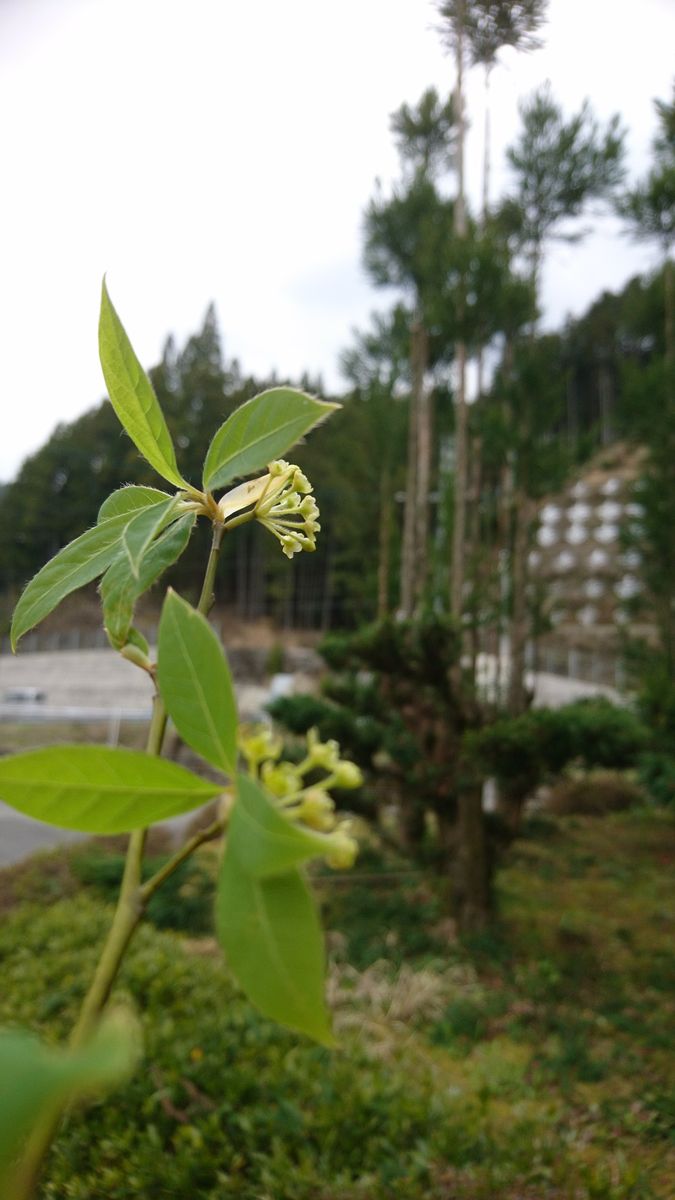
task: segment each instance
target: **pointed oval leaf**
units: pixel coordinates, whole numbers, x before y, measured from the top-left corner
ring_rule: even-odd
[[[166,569],[176,561],[186,548],[196,521],[196,513],[187,513],[176,521],[149,546],[140,563],[139,580],[140,595],[151,587]]]
[[[129,514],[124,512],[107,520],[87,531],[64,548],[39,571],[27,585],[19,600],[13,615],[11,631],[11,642],[14,650],[20,637],[46,617],[70,593],[92,581],[106,570],[119,551],[122,533],[129,520]]]
[[[136,600],[153,585],[165,570],[177,560],[186,548],[196,517],[194,513],[188,513],[177,521],[149,546],[140,564],[139,578],[134,578],[128,556],[125,552],[119,553],[102,579],[99,589],[102,601],[104,625],[110,641],[115,649],[120,649],[131,640],[131,625]],[[147,642],[143,638],[141,642],[134,642],[147,653]],[[136,631],[136,638],[140,637]]]
[[[112,493],[103,503],[99,510],[97,521],[99,523],[112,517],[127,513],[129,518],[141,509],[166,501],[170,498],[168,494],[158,489],[136,485],[126,485]]]
[[[229,841],[221,867],[217,895],[217,931],[229,966],[250,1001],[266,1016],[327,1045],[335,1044],[324,999],[325,955],[321,928],[314,901],[302,876],[295,869],[270,878],[256,879],[242,866]]]
[[[202,805],[219,794],[221,787],[200,778],[184,768],[167,760],[130,750],[78,745],[52,747],[0,758],[0,799],[27,816],[59,827],[92,833],[113,834],[146,827]]]
[[[229,417],[216,433],[209,448],[204,465],[203,479],[205,489],[210,491],[223,486],[238,477],[254,473],[282,455],[313,427],[328,417],[340,405],[320,401],[295,389],[280,387],[264,391],[241,406]]]
[[[104,627],[113,648],[120,650],[126,643],[133,619],[134,608],[137,595],[138,582],[132,574],[127,554],[119,553],[104,575],[99,586],[103,612]]]
[[[178,470],[174,448],[167,425],[151,383],[140,363],[110,299],[104,279],[102,289],[99,329],[99,350],[102,369],[110,400],[121,423],[141,453],[160,475],[179,488],[189,487]]]
[[[228,838],[243,866],[255,877],[262,878],[285,871],[289,868],[330,853],[331,845],[329,836],[297,825],[284,818],[257,782],[245,775],[239,775],[237,781],[237,798],[231,814]]]
[[[59,1108],[76,1097],[106,1090],[120,1083],[132,1073],[139,1055],[140,1041],[136,1024],[127,1013],[117,1012],[105,1017],[89,1043],[76,1050],[57,1049],[46,1045],[28,1032],[10,1029],[0,1031],[0,1079],[12,1085],[0,1087],[0,1183],[4,1183],[10,1171],[11,1162],[23,1138],[36,1123],[42,1114]]]
[[[138,579],[142,560],[158,534],[176,516],[177,497],[171,497],[166,502],[143,509],[131,517],[123,532],[122,539],[122,547],[127,555],[134,577]]]
[[[235,696],[229,666],[220,642],[206,618],[170,589],[165,599],[159,626],[157,679],[161,696],[179,734],[188,745],[212,765],[230,775],[236,770],[236,741],[237,717]]]

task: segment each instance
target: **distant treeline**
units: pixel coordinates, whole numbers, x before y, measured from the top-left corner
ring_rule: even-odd
[[[254,524],[241,531],[221,557],[219,594],[244,617],[273,616],[285,624],[315,627],[352,626],[375,615],[379,590],[389,607],[396,608],[410,384],[405,372],[406,347],[406,322],[392,320],[389,375],[363,377],[364,337],[343,357],[348,389],[339,397],[343,411],[292,454],[312,480],[321,510],[322,531],[316,555],[302,555],[291,567],[262,528]],[[561,331],[536,337],[541,369],[547,381],[548,438],[570,460],[581,462],[618,436],[640,435],[634,399],[642,374],[664,354],[663,278],[661,274],[632,280],[619,294],[603,293],[580,319],[569,321]],[[16,479],[0,489],[0,588],[8,610],[11,599],[33,573],[60,548],[95,522],[99,505],[121,481],[163,485],[121,431],[109,402],[103,402],[72,423],[59,425],[41,449],[25,461]],[[238,364],[224,355],[214,309],[209,307],[201,330],[179,350],[172,337],[167,340],[161,361],[150,373],[188,478],[198,483],[203,458],[213,432],[237,405],[277,380],[244,377]],[[472,432],[487,445],[478,499],[488,525],[494,508],[491,498],[499,488],[499,452],[490,465],[489,439],[500,397],[488,391],[471,409]],[[452,396],[439,385],[434,392],[436,436],[452,440]],[[191,552],[173,572],[173,584],[189,593],[188,582],[195,574]],[[320,381],[305,377],[292,382],[317,394],[324,394]],[[437,529],[436,552],[442,563],[445,551]],[[195,560],[203,552],[194,544]]]

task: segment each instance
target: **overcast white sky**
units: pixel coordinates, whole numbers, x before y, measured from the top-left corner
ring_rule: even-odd
[[[208,300],[215,299],[227,352],[254,374],[320,372],[329,386],[339,386],[336,356],[371,310],[394,298],[370,288],[361,268],[361,219],[377,175],[387,184],[398,172],[387,120],[404,99],[414,102],[431,83],[446,93],[453,84],[451,63],[441,50],[430,0],[97,0],[0,0],[0,166],[0,393],[3,415],[0,480],[11,478],[23,458],[42,443],[58,421],[73,419],[104,395],[95,341],[101,276],[107,270],[110,291],[143,363],[153,365],[170,330],[182,340],[200,326]],[[674,68],[675,0],[550,0],[546,47],[531,56],[506,55],[493,80],[494,192],[507,186],[502,152],[517,130],[517,100],[547,78],[570,113],[589,95],[600,118],[619,110],[629,130],[629,165],[633,176],[644,171],[655,126],[652,98],[669,96]],[[602,288],[614,288],[655,261],[646,250],[628,244],[610,219],[583,247],[557,249],[545,272],[545,315],[548,325],[584,308]],[[476,72],[467,98],[472,119],[468,166],[471,190],[478,195],[483,83]]]

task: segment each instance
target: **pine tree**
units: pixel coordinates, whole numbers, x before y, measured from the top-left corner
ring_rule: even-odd
[[[610,199],[623,178],[623,136],[617,115],[602,130],[586,101],[577,114],[567,120],[546,84],[521,106],[522,129],[518,139],[506,152],[516,184],[508,206],[509,215],[515,219],[515,238],[526,263],[534,295],[539,295],[543,260],[546,247],[553,238],[577,242],[582,235],[577,222],[591,200]],[[527,701],[524,679],[527,632],[527,549],[533,512],[532,499],[521,474],[520,481],[513,491],[512,518],[510,659],[509,707],[514,714],[523,710]],[[533,319],[530,336],[536,332]]]
[[[416,109],[404,104],[392,117],[392,126],[401,158],[404,178],[388,199],[378,193],[366,212],[364,262],[375,284],[399,287],[410,307],[410,365],[412,396],[409,418],[407,490],[404,518],[401,577],[401,614],[410,616],[424,590],[428,572],[429,509],[432,451],[432,402],[426,379],[430,362],[429,340],[443,274],[439,273],[452,221],[452,205],[440,195],[436,180],[447,168],[453,143],[453,110],[450,101],[443,103],[432,88],[425,93]]]
[[[643,180],[619,198],[617,209],[626,221],[632,234],[637,240],[655,243],[661,253],[664,267],[664,322],[666,358],[671,367],[675,367],[675,271],[671,257],[675,243],[675,84],[671,103],[655,101],[660,127],[653,143],[653,165]]]

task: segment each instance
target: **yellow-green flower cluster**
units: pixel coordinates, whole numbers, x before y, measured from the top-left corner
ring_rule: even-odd
[[[278,460],[269,464],[268,481],[254,508],[254,516],[279,539],[284,554],[290,559],[301,550],[312,551],[316,549],[316,533],[321,529],[318,521],[319,511],[316,501],[312,495],[312,486],[304,474],[298,467],[283,460]]]
[[[290,821],[297,822],[315,831],[326,835],[326,861],[330,867],[343,868],[353,865],[358,847],[353,836],[349,819],[337,817],[334,801],[328,792],[330,788],[350,789],[360,787],[364,779],[357,764],[340,758],[339,744],[333,740],[321,742],[315,729],[310,730],[307,736],[307,755],[298,765],[281,759],[282,741],[264,726],[242,731],[240,747],[252,774],[258,777],[280,812]],[[317,783],[305,785],[305,777],[323,770],[326,776]]]

